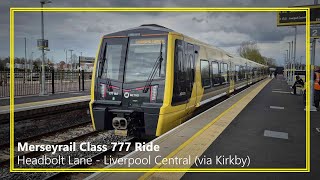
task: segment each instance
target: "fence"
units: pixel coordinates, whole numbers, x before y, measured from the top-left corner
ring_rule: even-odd
[[[47,93],[51,94],[63,92],[70,92],[85,91],[90,90],[91,82],[91,72],[77,71],[56,71],[53,70],[45,72],[45,88]],[[40,93],[41,84],[41,80],[42,76],[40,71],[34,72],[27,72],[15,70],[14,75],[14,84],[15,96],[36,95]],[[0,97],[9,97],[10,75],[9,71],[0,71]]]

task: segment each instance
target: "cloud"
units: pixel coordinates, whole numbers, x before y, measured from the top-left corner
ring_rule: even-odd
[[[45,37],[49,40],[49,44],[51,51],[49,52],[56,60],[64,58],[64,49],[74,49],[77,54],[81,52],[89,56],[95,56],[100,38],[105,34],[138,26],[142,24],[159,24],[167,27],[192,37],[235,53],[239,45],[243,41],[257,41],[264,56],[270,56],[276,59],[282,59],[282,53],[278,50],[286,47],[283,42],[293,38],[293,29],[288,27],[276,27],[276,13],[193,13],[147,13],[143,12],[139,13],[83,13],[44,13],[45,19]],[[93,0],[89,1],[79,0],[68,1],[58,0],[53,0],[53,3],[45,6],[48,7],[130,7],[168,7],[172,6],[181,7],[187,6],[204,7],[224,7],[228,6],[237,7],[242,7],[246,6],[255,7],[274,7],[279,6],[283,7],[306,4],[312,4],[313,0],[285,0],[271,0],[267,1],[255,0],[222,0],[218,1],[204,0],[186,0],[182,1],[166,0],[161,1],[147,0],[130,0],[126,1],[112,0],[107,1],[103,0]],[[35,56],[40,55],[36,47],[36,40],[40,38],[40,13],[17,13],[15,20],[15,37],[17,42],[15,48],[16,56],[24,56],[24,51],[23,38],[27,36],[28,42],[28,54],[35,50]],[[0,19],[0,42],[5,42],[0,44],[0,56],[9,56],[9,7],[37,7],[40,5],[38,1],[24,0],[14,0],[12,1],[4,1],[0,8],[1,12]],[[304,44],[299,39],[297,47],[303,49],[296,52],[303,55]],[[305,32],[303,26],[298,28],[298,37],[303,36]]]

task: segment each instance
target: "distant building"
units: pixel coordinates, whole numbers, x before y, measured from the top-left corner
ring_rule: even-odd
[[[14,66],[15,69],[19,69],[23,70],[25,68],[25,64],[15,63]],[[26,69],[31,69],[32,66],[30,64],[26,64]],[[6,63],[6,68],[10,68],[10,63]]]
[[[92,72],[94,64],[92,63],[80,63],[80,69],[85,71],[86,72]]]
[[[85,71],[86,72],[92,72],[93,70],[94,65],[95,57],[87,57],[81,56],[80,59],[80,69]],[[79,63],[78,66],[79,68]]]

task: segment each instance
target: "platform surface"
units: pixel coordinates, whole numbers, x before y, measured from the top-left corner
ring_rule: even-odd
[[[239,157],[250,157],[250,164],[249,168],[305,168],[306,162],[306,117],[302,96],[291,95],[291,90],[284,80],[279,75],[278,79],[268,80],[257,83],[243,92],[219,104],[196,117],[161,137],[154,140],[153,144],[159,144],[162,150],[156,153],[152,152],[134,152],[126,156],[126,158],[141,158],[149,156],[153,157],[157,155],[168,158],[173,157],[181,158],[189,156],[210,157],[236,155]],[[183,172],[177,173],[159,173],[155,172],[139,173],[121,173],[96,173],[86,179],[244,179],[260,178],[263,179],[296,179],[296,177],[311,179],[319,176],[319,171],[315,172],[317,166],[319,169],[320,159],[320,154],[315,147],[320,145],[319,141],[320,131],[320,123],[314,119],[320,119],[320,112],[314,112],[311,116],[311,170],[312,174],[298,173],[187,173]],[[157,164],[154,162],[149,165],[143,166],[134,166],[131,168],[240,168],[236,165],[223,165],[214,163],[210,165],[197,165],[193,162],[189,165],[171,165]],[[106,168],[129,168],[124,165],[112,165]]]
[[[159,145],[162,149],[158,152],[134,152],[126,156],[125,158],[144,158],[151,157],[151,163],[143,166],[136,165],[130,166],[133,168],[154,168],[157,164],[158,168],[189,168],[192,164],[184,166],[176,165],[178,166],[162,166],[156,163],[154,157],[159,155],[166,158],[192,155],[193,157],[197,154],[201,155],[206,148],[211,144],[212,140],[218,137],[220,133],[224,130],[233,119],[259,92],[271,80],[267,79],[256,84],[220,103],[195,117],[183,124],[177,127],[160,137],[152,141],[155,144]],[[125,173],[96,173],[87,179],[135,179],[142,178],[142,179],[151,177],[156,174],[132,173],[129,178]],[[117,165],[119,164],[108,167],[111,168],[128,168],[127,165]],[[160,174],[169,174],[167,173],[157,173]],[[160,179],[164,177],[156,177]],[[173,178],[171,175],[169,178]]]
[[[88,101],[90,100],[90,96],[89,92],[85,91],[85,92],[62,93],[56,94],[52,94],[44,96],[32,96],[16,97],[15,100],[15,112],[34,109],[53,106],[79,102]],[[0,100],[0,114],[4,114],[9,113],[9,105],[10,101],[8,98],[4,98]]]
[[[294,168],[305,167],[305,119],[304,105],[300,96],[295,96],[284,92],[290,92],[291,90],[288,85],[279,78],[272,81],[237,117],[221,135],[210,146],[202,155],[213,156],[217,154],[238,154],[242,155],[249,154],[256,160],[252,165],[254,167],[292,167]],[[310,153],[311,157],[311,169],[310,173],[185,173],[180,179],[258,179],[262,180],[273,179],[320,179],[320,153],[319,149],[320,145],[320,112],[311,112],[311,133],[311,149]],[[279,132],[283,132],[288,134],[288,138],[273,137],[265,136],[264,130],[271,130]],[[270,106],[281,107],[285,109],[275,108],[270,108]]]

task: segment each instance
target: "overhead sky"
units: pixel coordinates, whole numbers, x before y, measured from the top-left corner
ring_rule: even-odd
[[[49,39],[49,44],[50,52],[47,53],[47,57],[57,62],[65,59],[65,50],[72,49],[74,54],[80,55],[80,51],[85,56],[95,56],[101,37],[105,34],[138,26],[142,24],[158,24],[164,26],[223,49],[235,55],[242,41],[254,41],[258,43],[258,46],[263,56],[275,58],[279,65],[283,65],[285,51],[288,47],[288,42],[294,40],[294,28],[290,27],[276,27],[276,13],[183,13],[147,13],[143,12],[139,13],[126,12],[120,13],[96,12],[68,13],[52,13],[44,12],[45,28],[45,39]],[[211,0],[102,0],[52,0],[52,3],[44,5],[47,7],[192,7],[225,7],[229,6],[234,7],[283,7],[313,4],[313,0]],[[40,13],[38,12],[15,13],[15,57],[24,57],[24,38],[27,38],[27,58],[36,58],[40,56],[40,52],[36,47],[36,40],[41,38]],[[0,57],[5,57],[9,56],[9,7],[40,7],[40,2],[36,0],[11,0],[1,2],[0,11]],[[300,62],[300,57],[305,58],[305,26],[298,26],[297,45],[297,61]],[[319,43],[317,43],[317,64],[320,64],[319,53],[320,52]],[[71,55],[68,51],[68,59]]]

